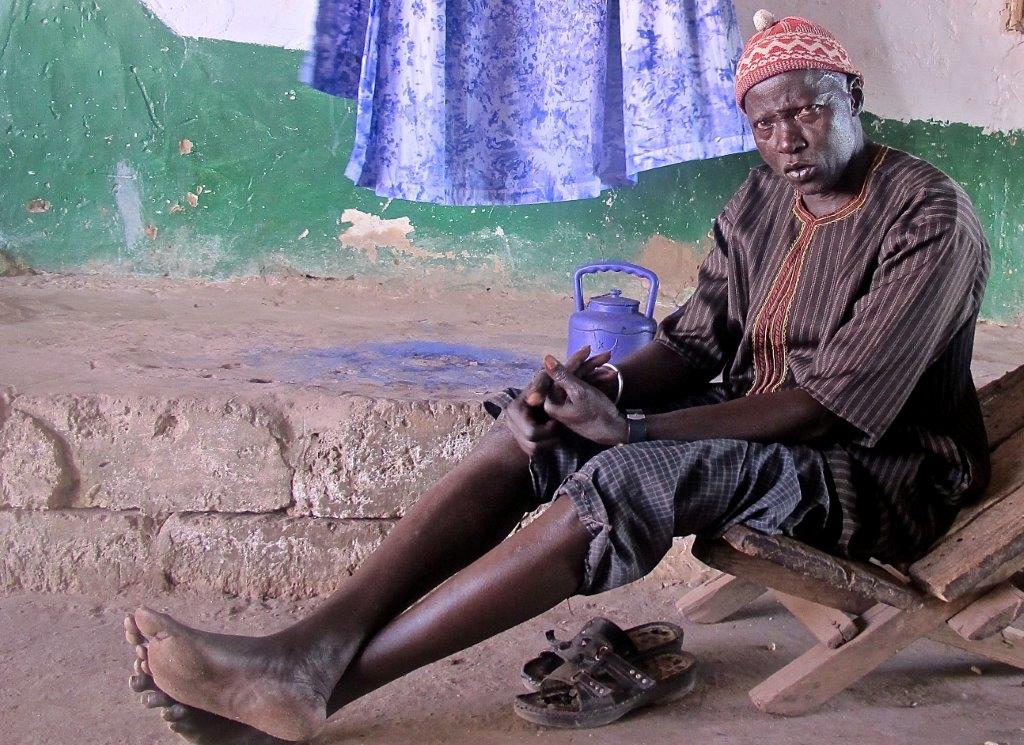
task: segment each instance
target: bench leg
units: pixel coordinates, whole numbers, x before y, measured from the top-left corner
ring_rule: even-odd
[[[1003,663],[1019,668],[1024,670],[1024,633],[1011,627],[1006,628],[1000,633],[982,640],[966,640],[947,626],[943,625],[927,635],[930,639]]]
[[[834,650],[820,643],[750,691],[750,698],[758,709],[769,713],[796,716],[811,710],[858,680],[917,639],[928,634],[938,627],[957,609],[949,610],[949,603],[927,602],[915,610],[901,610],[880,603],[860,616],[862,629],[858,635]]]
[[[677,601],[676,606],[683,616],[695,623],[709,624],[721,622],[764,594],[766,590],[763,586],[723,573],[721,573],[690,591]]]
[[[822,644],[831,649],[835,649],[856,637],[860,630],[855,619],[843,612],[802,598],[777,591],[773,591],[777,598],[788,611],[804,624],[807,628]]]
[[[1024,576],[1019,576],[1011,581],[1003,582],[956,615],[949,619],[948,624],[958,635],[970,641],[982,640],[996,635],[1011,624],[1024,613]]]

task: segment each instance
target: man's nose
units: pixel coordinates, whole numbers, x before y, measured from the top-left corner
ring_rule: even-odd
[[[777,126],[777,148],[780,153],[790,154],[798,152],[807,146],[807,142],[803,135],[801,130],[796,121],[792,119],[786,119],[779,122]]]

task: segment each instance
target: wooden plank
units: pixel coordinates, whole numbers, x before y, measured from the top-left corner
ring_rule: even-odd
[[[830,649],[834,649],[851,640],[859,633],[859,627],[853,618],[842,611],[807,600],[803,598],[776,591],[777,598],[795,617],[799,619],[820,642]]]
[[[785,536],[770,536],[739,525],[733,527],[717,542],[697,541],[694,546],[695,555],[716,568],[786,593],[836,608],[848,609],[852,595],[862,607],[864,599],[904,608],[915,607],[923,598],[916,589],[902,583],[878,567],[835,557]],[[721,546],[727,546],[737,553],[762,562],[758,567],[746,561],[746,571],[757,571],[756,576],[739,571],[732,571],[721,563],[735,565],[737,560]],[[707,559],[698,552],[706,552]],[[772,570],[774,566],[784,571]]]
[[[751,582],[809,600],[824,605],[856,614],[878,601],[849,591],[840,586],[802,575],[798,572],[765,559],[749,556],[738,551],[723,540],[703,542],[698,540],[693,545],[693,554],[712,567],[736,576],[740,576]],[[901,604],[912,606],[912,602],[900,599]]]
[[[945,538],[925,557],[910,567],[910,574],[915,584],[930,594],[945,600],[954,600],[989,578],[1024,554],[1024,486],[991,506],[954,534]]]
[[[794,716],[802,714],[819,705],[861,678],[917,639],[930,633],[949,619],[984,593],[970,594],[950,604],[930,597],[914,609],[904,610],[881,604],[874,606],[860,617],[862,629],[856,637],[834,650],[820,643],[751,690],[750,697],[757,708],[770,713]]]
[[[1024,633],[1008,627],[1001,633],[983,640],[969,641],[953,631],[947,626],[940,626],[928,634],[928,638],[1002,663],[1024,669]]]
[[[1024,426],[1024,365],[983,387],[978,393],[990,447],[995,448]]]
[[[1012,646],[1017,646],[1024,647],[1024,631],[1011,626],[1003,630],[1002,635],[1004,641]]]
[[[940,541],[938,545],[952,539],[957,532],[970,523],[991,506],[1011,494],[1024,484],[1024,430],[1016,433],[996,448],[991,457],[992,469],[989,485],[983,498],[977,503],[963,508],[945,536]]]
[[[990,443],[993,448],[991,481],[985,497],[977,504],[964,509],[948,532],[926,556],[911,566],[910,573],[914,582],[928,593],[947,600],[965,592],[1001,564],[1024,550],[1024,514],[1020,508],[1024,486],[1024,400],[1024,365],[984,387],[979,393]],[[1012,524],[1003,524],[1008,515]]]
[[[975,641],[985,639],[999,633],[1024,613],[1024,591],[1013,582],[1009,581],[1000,585],[947,621],[949,627],[965,640]]]
[[[706,624],[720,623],[764,594],[767,590],[762,586],[724,573],[720,573],[687,593],[677,601],[676,606],[682,615],[692,622]]]

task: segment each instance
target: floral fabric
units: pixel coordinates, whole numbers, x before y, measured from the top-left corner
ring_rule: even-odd
[[[313,45],[300,78],[320,91],[358,99],[356,137],[346,176],[382,196],[448,204],[522,204],[594,197],[603,189],[633,184],[639,171],[691,159],[708,158],[753,149],[751,134],[733,99],[734,71],[741,48],[732,0],[596,0],[321,0]]]

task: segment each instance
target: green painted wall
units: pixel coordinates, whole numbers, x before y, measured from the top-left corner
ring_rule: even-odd
[[[0,12],[0,239],[9,255],[37,269],[73,271],[113,271],[223,277],[285,267],[317,275],[380,274],[413,277],[444,274],[469,281],[565,288],[568,271],[582,261],[607,255],[633,257],[655,232],[684,243],[700,240],[720,207],[758,159],[750,154],[664,168],[642,175],[640,185],[579,202],[519,207],[452,208],[385,200],[353,186],[342,174],[352,142],[353,104],[311,91],[295,81],[301,53],[251,45],[177,37],[135,0],[8,0]],[[1017,269],[1024,265],[1024,178],[1024,146],[1018,133],[989,135],[971,126],[871,120],[876,138],[928,158],[966,185],[993,240],[994,268],[984,313],[1006,320],[1024,311],[1024,281]],[[408,216],[415,227],[414,244],[437,258],[414,258],[382,248],[376,265],[363,252],[338,243],[338,217],[348,207],[390,218]],[[46,213],[30,213],[25,205],[36,198],[51,203]],[[191,155],[178,155],[178,141],[186,137],[195,144]],[[184,195],[203,187],[197,208],[189,208]]]

